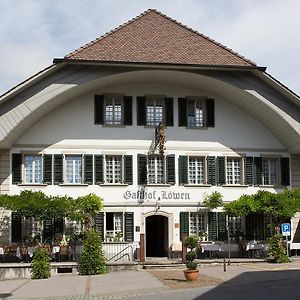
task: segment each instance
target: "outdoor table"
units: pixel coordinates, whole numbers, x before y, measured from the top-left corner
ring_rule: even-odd
[[[250,257],[255,258],[259,258],[264,256],[264,251],[266,250],[267,246],[266,244],[262,243],[252,242],[248,242],[246,245],[246,250],[248,253]]]
[[[218,252],[221,252],[222,248],[220,244],[216,244],[212,243],[214,244],[202,244],[200,245],[202,253],[208,252],[209,257],[212,258],[212,256],[218,257]]]

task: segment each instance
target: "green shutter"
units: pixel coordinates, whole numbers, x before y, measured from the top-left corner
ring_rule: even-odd
[[[54,156],[54,184],[59,184],[63,183],[63,155],[59,154],[60,155],[56,154]]]
[[[218,232],[218,239],[219,241],[223,241],[227,240],[227,236],[226,219],[226,213],[222,212],[220,212],[217,214]]]
[[[208,212],[208,240],[213,241],[217,240],[218,231],[217,226],[217,213],[215,212]]]
[[[214,99],[206,99],[206,119],[207,127],[215,127],[215,108]]]
[[[261,213],[251,213],[246,216],[245,225],[246,223],[246,239],[251,240],[264,240],[265,238],[264,227],[265,229],[264,219],[264,215]]]
[[[133,242],[134,240],[134,213],[132,212],[125,212],[125,241],[129,242]]]
[[[188,157],[186,156],[179,156],[178,164],[179,172],[179,184],[181,185],[188,184]]]
[[[218,177],[218,184],[221,185],[226,183],[226,178],[225,161],[225,157],[217,157],[217,161]]]
[[[185,98],[178,98],[178,115],[179,127],[186,127],[187,125],[187,102]]]
[[[95,95],[94,102],[94,124],[103,124],[104,120],[104,96],[102,95]]]
[[[22,240],[22,218],[20,214],[16,212],[12,212],[11,215],[11,242],[16,243],[21,242]]]
[[[281,167],[281,185],[284,186],[289,186],[290,184],[290,165],[289,158],[285,157],[280,159]]]
[[[180,240],[182,240],[182,235],[185,234],[189,235],[189,212],[180,212]]]
[[[208,170],[207,175],[208,173],[207,183],[211,185],[216,185],[216,158],[211,156],[210,156],[208,157],[207,158],[207,166]]]
[[[167,155],[166,157],[166,161],[167,179],[167,183],[173,185],[175,184],[175,155]]]
[[[130,96],[124,96],[123,101],[124,99],[124,125],[132,125],[132,97]]]
[[[93,183],[93,155],[84,155],[84,183],[92,185]]]
[[[244,161],[245,163],[245,184],[248,185],[252,185],[253,183],[253,157],[246,157]]]
[[[103,155],[94,155],[94,162],[95,180],[95,184],[100,184],[104,183],[104,179],[103,164]]]
[[[13,153],[12,156],[12,184],[18,184],[22,182],[21,170],[22,162],[22,155],[17,153]]]
[[[124,158],[124,183],[129,184],[133,184],[133,159],[132,155],[125,155]]]
[[[165,122],[166,126],[174,126],[173,115],[173,98],[166,97],[165,100],[165,115],[166,117]]]
[[[143,185],[147,184],[147,157],[146,155],[138,154],[137,158],[138,160],[138,185]]]
[[[255,175],[254,180],[255,178],[254,183],[256,185],[261,185],[262,183],[262,158],[260,157],[254,157],[254,177]]]
[[[52,171],[53,155],[49,154],[47,154],[43,156],[43,182],[46,184],[52,184]]]
[[[101,212],[95,216],[94,217],[94,226],[95,228],[99,233],[103,241],[104,239],[104,214],[105,213]]]
[[[146,98],[144,97],[137,97],[137,125],[146,125]]]

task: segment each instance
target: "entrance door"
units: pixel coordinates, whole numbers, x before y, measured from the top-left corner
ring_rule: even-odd
[[[163,216],[158,215],[154,215],[146,218],[146,257],[168,257],[168,218]]]

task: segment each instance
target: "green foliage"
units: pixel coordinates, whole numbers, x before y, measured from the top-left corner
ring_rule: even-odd
[[[31,265],[32,266],[31,273],[32,273],[31,278],[34,279],[43,279],[48,278],[51,276],[50,271],[50,258],[46,250],[42,248],[36,248],[35,253],[34,251],[33,259]]]
[[[105,261],[102,248],[102,242],[98,232],[92,229],[89,230],[84,233],[83,251],[80,257],[79,266],[79,275],[92,275],[103,274],[107,272]]]
[[[222,194],[216,191],[213,192],[213,193],[204,197],[203,205],[209,209],[211,210],[216,208],[219,207],[223,206],[223,198]]]
[[[289,262],[285,247],[284,247],[282,239],[282,235],[278,234],[276,234],[270,238],[269,245],[269,253],[273,258],[273,262],[278,263],[284,263]]]
[[[189,235],[184,241],[184,246],[190,249],[190,250],[191,251],[187,252],[186,257],[187,262],[186,265],[188,269],[193,270],[197,269],[197,263],[193,260],[197,257],[196,252],[194,249],[198,246],[199,237],[196,235]]]

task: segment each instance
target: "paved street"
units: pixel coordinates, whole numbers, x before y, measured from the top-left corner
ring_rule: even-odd
[[[300,291],[300,262],[296,260],[292,263],[278,265],[263,263],[233,265],[229,265],[225,273],[222,265],[208,265],[200,267],[200,272],[205,275],[221,279],[222,283],[216,286],[181,290],[170,289],[146,271],[125,271],[115,272],[100,276],[57,275],[45,280],[12,280],[0,281],[0,299],[46,299],[50,300],[65,299],[73,300],[80,299],[156,299],[170,299],[174,300],[178,299],[220,299],[224,300],[231,299],[282,299],[288,297],[289,299],[299,299]]]

